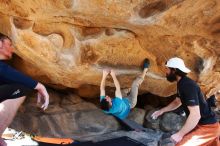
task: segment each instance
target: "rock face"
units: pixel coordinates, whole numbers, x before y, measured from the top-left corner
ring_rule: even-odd
[[[86,102],[79,97],[70,93],[66,94],[58,93],[59,92],[50,91],[51,99],[50,104],[48,110],[43,111],[36,107],[36,97],[34,96],[27,98],[20,111],[14,120],[10,127],[11,127],[17,130],[21,130],[26,132],[49,137],[74,137],[78,139],[87,136],[96,135],[100,135],[112,131],[116,131],[120,129],[120,125],[117,121],[113,116],[109,116],[105,114],[97,107],[94,104]]]
[[[158,109],[154,109],[147,113],[145,118],[144,125],[145,127],[157,130],[161,130],[165,132],[174,133],[180,130],[184,124],[186,120],[186,117],[184,116],[182,116],[172,112],[165,113],[157,118],[158,119],[152,119],[151,115]]]
[[[151,62],[150,69],[143,83],[140,88],[140,93],[150,93],[165,97],[172,95],[176,92],[176,85],[167,82],[164,75],[164,63],[171,57],[177,56],[183,58],[186,64],[192,71],[189,75],[200,84],[204,92],[216,87],[219,83],[220,75],[220,0],[171,0],[108,0],[104,1],[98,0],[7,0],[0,0],[0,32],[9,36],[14,43],[16,56],[13,60],[13,64],[16,68],[38,80],[54,88],[61,89],[75,88],[80,96],[86,98],[97,98],[99,95],[99,86],[102,75],[102,69],[107,68],[115,69],[122,88],[130,88],[132,82],[141,71],[140,67],[144,58],[149,58]],[[32,108],[35,103],[35,98],[28,98],[24,106],[16,117],[11,126],[18,130],[22,130],[40,135],[62,137],[72,137],[82,139],[92,139],[96,136],[99,137],[103,134],[109,133],[108,137],[128,134],[128,136],[133,137],[150,145],[157,145],[161,132],[150,131],[142,135],[142,133],[137,134],[134,132],[126,133],[123,131],[117,131],[121,128],[119,124],[113,117],[105,115],[93,104],[85,101],[77,96],[71,94],[65,93],[57,95],[51,92],[51,104],[47,111],[43,112],[36,108]],[[145,111],[136,108],[128,117],[141,124],[146,120],[151,120],[149,114],[144,119]],[[167,123],[164,117],[165,125],[162,130],[168,131],[172,131],[180,128],[182,121],[177,119],[180,124],[172,129],[172,123]],[[109,87],[109,92],[114,93],[114,84],[109,77],[105,85]],[[150,121],[151,128],[160,129],[159,121]],[[160,100],[153,100],[151,105],[155,106],[159,105]],[[168,114],[166,118],[171,118]],[[150,137],[150,141],[146,141]]]
[[[50,95],[52,96],[51,103],[47,111],[42,111],[37,107],[35,106],[36,102],[36,98],[35,95],[31,96],[26,100],[10,127],[19,131],[24,131],[24,132],[41,136],[52,137],[68,137],[76,139],[74,140],[86,141],[90,140],[95,142],[109,139],[118,137],[127,136],[140,142],[154,146],[157,146],[158,142],[159,142],[163,132],[158,130],[144,129],[146,130],[141,132],[131,131],[127,131],[125,126],[120,124],[113,116],[105,114],[97,107],[93,104],[85,101],[78,96],[70,93],[65,93],[65,94],[57,92],[58,91],[49,90]],[[140,109],[139,109],[134,108],[131,112],[128,118],[142,125],[144,121],[145,111]]]
[[[111,0],[107,1],[93,0],[94,1],[84,0],[30,0],[26,1],[20,0],[0,0],[0,32],[7,34],[12,38],[16,48],[16,54],[20,57],[14,60],[14,65],[19,69],[37,79],[54,87],[61,88],[75,88],[84,87],[90,85],[98,87],[101,79],[102,69],[107,67],[115,69],[118,75],[122,88],[128,88],[135,76],[140,73],[140,66],[143,59],[147,57],[151,60],[152,64],[145,80],[140,89],[144,92],[150,92],[162,96],[167,96],[175,93],[175,85],[167,82],[164,77],[163,70],[163,65],[167,59],[174,56],[178,56],[184,59],[187,65],[193,72],[189,75],[199,82],[205,91],[215,87],[220,77],[220,60],[218,56],[220,55],[220,1],[218,0],[179,0],[152,0],[148,1],[142,0],[129,1],[125,0],[115,1]],[[112,81],[108,79],[107,86],[113,86]]]
[[[172,113],[167,113],[163,115],[161,120],[160,125],[161,130],[171,132],[175,131],[179,131],[182,127],[184,125],[185,121],[186,118],[171,112]]]

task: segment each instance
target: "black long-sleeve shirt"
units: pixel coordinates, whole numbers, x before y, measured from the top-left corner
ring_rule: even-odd
[[[22,73],[11,67],[5,63],[1,61],[0,62],[0,85],[4,84],[17,83],[25,86],[29,88],[34,89],[36,86],[38,82],[34,80],[26,75],[25,75]]]

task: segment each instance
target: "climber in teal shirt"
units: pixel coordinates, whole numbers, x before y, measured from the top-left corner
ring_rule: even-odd
[[[127,117],[130,111],[130,104],[128,99],[126,98],[118,97],[116,97],[111,100],[112,105],[110,109],[108,110],[104,110],[105,113],[114,115],[115,116],[121,119],[123,119]],[[101,96],[101,102],[105,97],[106,96]]]
[[[103,75],[100,87],[100,102],[101,108],[105,113],[113,115],[121,119],[125,119],[128,115],[131,109],[135,107],[137,103],[138,89],[141,84],[143,81],[146,74],[148,70],[149,64],[149,60],[147,59],[144,60],[143,70],[142,74],[135,79],[132,84],[131,90],[129,95],[123,98],[122,99],[122,95],[119,82],[116,77],[115,72],[114,70],[103,70]],[[116,87],[115,96],[116,97],[112,98],[105,94],[105,81],[107,77],[110,74]]]

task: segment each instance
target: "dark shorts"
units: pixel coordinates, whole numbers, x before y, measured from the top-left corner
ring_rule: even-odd
[[[20,97],[25,96],[31,92],[33,90],[25,86],[18,84],[3,84],[5,85],[0,85],[0,102],[3,102],[4,100],[11,99],[19,98]]]

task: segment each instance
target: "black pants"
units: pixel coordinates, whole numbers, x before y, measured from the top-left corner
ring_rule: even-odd
[[[33,89],[28,88],[25,86],[18,84],[3,84],[5,85],[0,85],[0,102],[3,102],[4,100],[11,99],[19,98],[20,97],[25,96],[31,92],[32,90]]]

